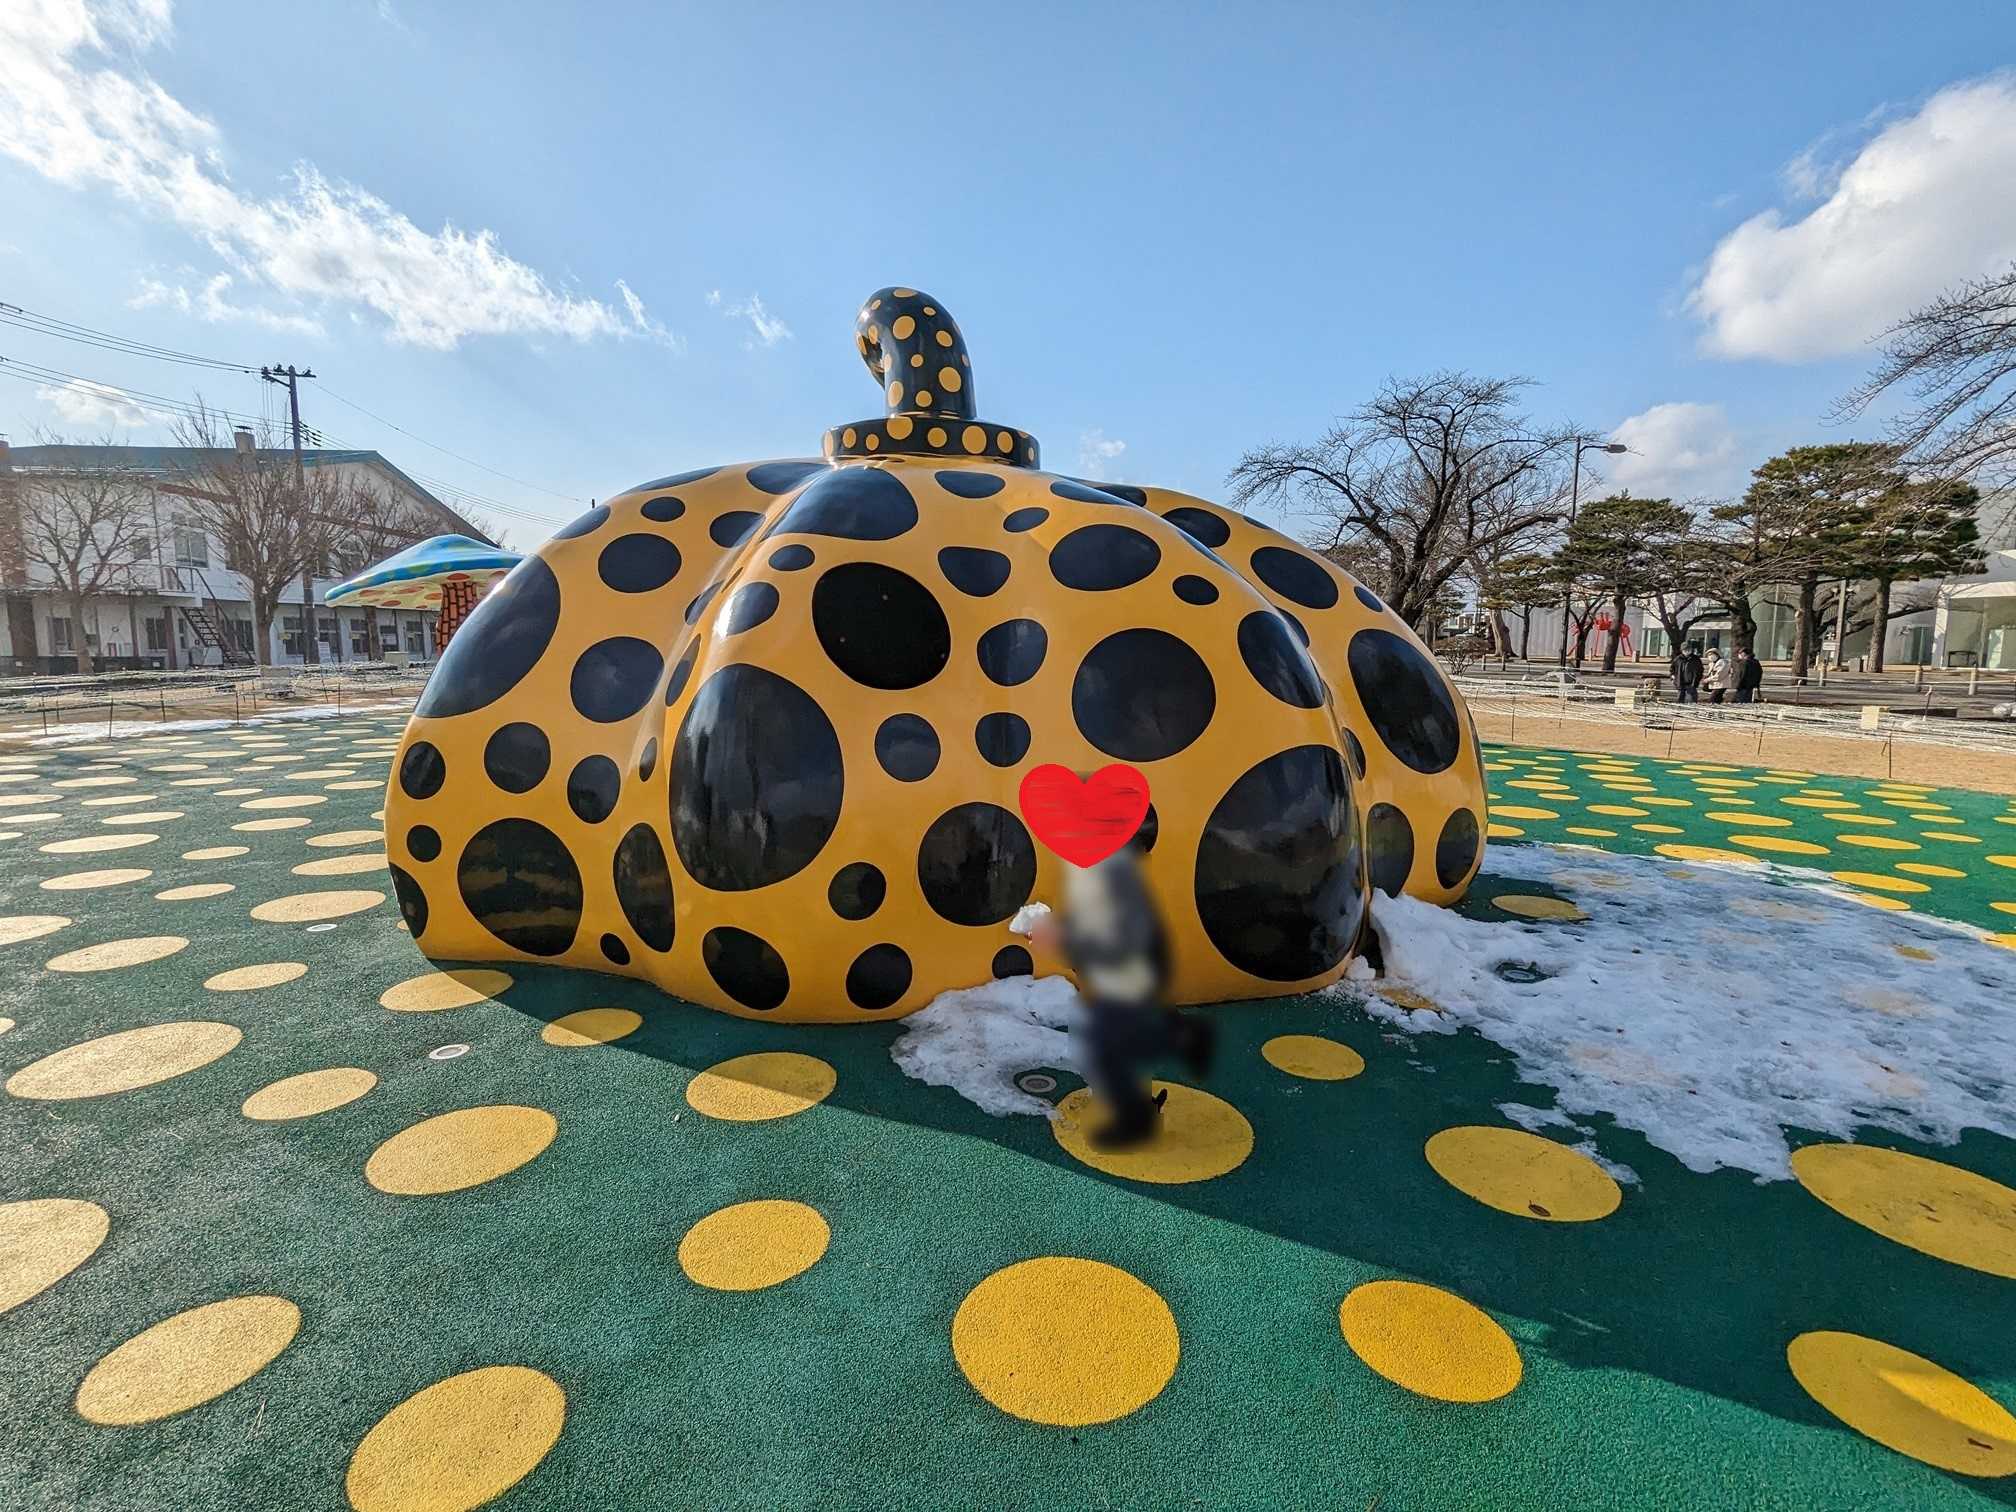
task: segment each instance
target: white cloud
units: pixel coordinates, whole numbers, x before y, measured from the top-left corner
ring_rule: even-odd
[[[1828,138],[1801,153],[1785,170],[1792,193],[1823,198],[1796,221],[1775,208],[1752,217],[1719,242],[1686,303],[1704,325],[1703,349],[1721,357],[1801,361],[1853,353],[1905,314],[1957,283],[2002,268],[2016,253],[2016,127],[2016,73],[2000,73],[1941,89],[1915,113],[1889,122],[1844,162],[1829,161]]]
[[[1597,455],[1584,460],[1600,462],[1604,488],[1641,497],[1685,499],[1729,497],[1741,492],[1749,476],[1741,444],[1721,405],[1691,402],[1658,404],[1617,424],[1611,436],[1631,449],[1622,456]]]
[[[772,348],[784,341],[793,339],[793,333],[784,321],[770,313],[759,295],[751,294],[746,301],[725,302],[721,291],[715,288],[706,295],[706,304],[729,319],[747,319],[753,332],[744,342],[745,349]]]
[[[230,274],[219,273],[210,278],[194,293],[181,283],[171,285],[152,278],[143,278],[139,292],[126,302],[130,308],[168,307],[211,323],[248,322],[270,330],[317,337],[325,334],[320,322],[311,317],[231,303],[226,296],[234,281]]]
[[[550,285],[539,272],[503,253],[491,231],[466,232],[450,224],[430,233],[363,187],[330,180],[310,163],[298,164],[287,190],[265,198],[240,192],[226,174],[218,128],[156,85],[128,56],[166,40],[172,27],[170,0],[5,0],[0,5],[0,150],[59,184],[107,189],[198,237],[238,275],[284,296],[368,309],[383,318],[393,340],[438,349],[451,349],[470,336],[511,334],[638,338],[674,343],[631,294],[621,308]]]
[[[51,407],[66,422],[73,426],[100,429],[136,429],[152,425],[158,417],[157,412],[149,410],[117,390],[83,380],[76,380],[64,384],[38,387],[35,396]]]
[[[1113,467],[1127,450],[1127,442],[1117,438],[1108,438],[1102,429],[1094,428],[1081,432],[1078,456],[1078,475],[1097,481],[1111,479]]]

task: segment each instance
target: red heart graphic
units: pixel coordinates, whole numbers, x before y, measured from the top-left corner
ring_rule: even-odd
[[[1018,793],[1022,815],[1038,839],[1061,858],[1081,867],[1089,867],[1118,851],[1138,830],[1148,810],[1150,800],[1148,780],[1136,768],[1121,764],[1108,765],[1083,781],[1067,767],[1052,763],[1032,769],[1023,779]]]

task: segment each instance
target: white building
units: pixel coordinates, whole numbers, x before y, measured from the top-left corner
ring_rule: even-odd
[[[75,671],[79,641],[89,649],[98,671],[129,668],[164,670],[257,662],[251,595],[246,580],[226,564],[221,546],[202,529],[175,488],[200,469],[205,457],[191,448],[126,446],[13,446],[0,440],[0,591],[6,603],[0,618],[0,669],[15,675]],[[39,480],[88,470],[117,471],[149,483],[149,559],[121,573],[119,589],[87,598],[80,625],[67,595],[56,591],[54,575],[24,550],[24,502]],[[360,543],[356,551],[340,550],[307,585],[321,663],[375,660],[392,651],[418,659],[435,653],[432,611],[332,610],[321,602],[325,589],[364,565],[373,551]],[[304,468],[329,468],[436,532],[487,540],[478,529],[375,451],[306,450],[301,457]],[[277,666],[305,662],[303,584],[297,578],[284,593],[271,625],[268,661]],[[292,451],[272,450],[263,457],[291,467]]]

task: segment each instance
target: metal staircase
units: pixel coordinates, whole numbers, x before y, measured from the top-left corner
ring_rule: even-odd
[[[206,608],[201,600],[192,605],[177,605],[179,611],[194,633],[199,644],[216,650],[220,653],[222,664],[227,667],[245,667],[254,665],[253,659],[233,641],[225,636],[210,610],[215,608],[220,618],[222,611],[201,572],[192,572],[194,576],[201,582],[210,607]]]

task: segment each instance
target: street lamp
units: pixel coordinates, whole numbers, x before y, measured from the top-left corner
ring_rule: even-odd
[[[1579,436],[1574,438],[1575,444],[1571,480],[1571,496],[1568,523],[1571,529],[1575,519],[1579,495],[1579,475],[1580,457],[1586,450],[1597,450],[1611,454],[1622,454],[1628,452],[1628,447],[1620,443],[1586,439]],[[1565,584],[1561,628],[1561,641],[1557,657],[1557,665],[1566,668],[1572,606],[1572,587]]]

